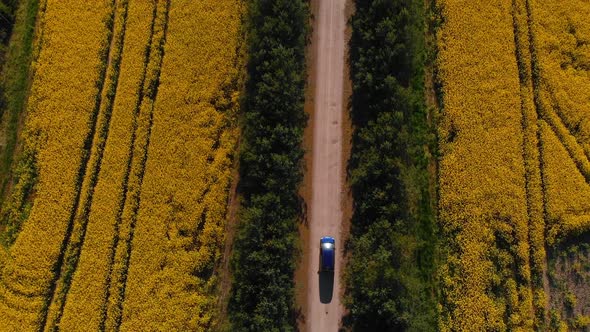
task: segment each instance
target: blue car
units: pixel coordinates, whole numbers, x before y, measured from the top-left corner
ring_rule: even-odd
[[[327,236],[320,238],[320,272],[334,271],[335,255],[335,242],[334,238]]]

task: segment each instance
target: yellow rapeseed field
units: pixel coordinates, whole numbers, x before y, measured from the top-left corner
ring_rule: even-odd
[[[169,2],[164,1],[157,3],[156,14],[154,19],[149,58],[146,65],[146,74],[140,95],[139,106],[136,122],[135,135],[131,149],[131,156],[128,177],[125,184],[127,186],[120,218],[114,251],[113,260],[108,282],[106,304],[104,310],[105,320],[104,324],[108,330],[117,329],[121,322],[121,314],[127,277],[128,264],[133,234],[133,228],[137,218],[137,213],[142,186],[143,177],[150,139],[153,120],[153,106],[157,91],[155,87],[160,75],[163,51],[162,46],[166,36],[169,14]]]
[[[550,141],[561,146],[552,147],[555,152],[565,149],[567,153],[562,155],[561,163],[568,165],[569,174],[564,173],[565,165],[560,167],[557,163],[554,155],[548,154],[543,158],[553,159],[551,170],[547,165],[547,177],[553,180],[547,184],[548,208],[548,242],[552,244],[570,236],[590,230],[590,209],[585,198],[589,196],[590,168],[590,76],[590,8],[588,1],[572,0],[564,1],[551,0],[531,3],[531,11],[535,22],[533,30],[535,39],[536,59],[539,65],[539,90],[541,106],[552,133],[546,136],[556,135],[558,141]],[[552,143],[546,143],[548,150]],[[555,177],[556,172],[562,177]]]
[[[225,239],[225,225],[239,129],[237,116],[244,68],[242,18],[247,3],[242,0],[141,0],[69,1],[41,0],[36,26],[31,89],[22,135],[22,153],[35,160],[36,170],[22,174],[37,178],[31,208],[14,243],[0,250],[0,331],[106,331],[207,331],[217,323],[218,287],[217,270]],[[590,4],[587,0],[436,0],[435,8],[442,19],[436,31],[437,52],[436,69],[442,108],[436,119],[439,140],[438,179],[438,220],[441,238],[441,262],[436,279],[439,283],[439,326],[440,331],[505,330],[523,331],[545,330],[556,313],[555,294],[551,293],[549,264],[554,247],[590,231]],[[30,178],[15,183],[2,213],[10,219],[21,217],[25,186]],[[585,316],[558,322],[561,326],[582,324]]]
[[[474,326],[489,330],[530,329],[533,324],[532,293],[530,284],[529,243],[529,220],[527,211],[520,87],[514,42],[512,8],[510,1],[460,1],[444,0],[438,2],[445,23],[438,32],[439,52],[438,56],[439,78],[442,84],[444,110],[439,125],[440,146],[439,175],[440,192],[439,215],[445,243],[449,248],[448,256],[441,269],[442,294],[440,330],[471,330]],[[510,313],[508,321],[504,319],[506,312]]]
[[[531,274],[533,293],[533,301],[536,314],[538,318],[543,319],[545,312],[545,298],[543,280],[545,272],[546,255],[545,248],[545,228],[543,186],[543,181],[541,171],[541,162],[539,148],[539,133],[538,122],[539,116],[535,103],[538,97],[535,91],[533,72],[531,48],[531,33],[529,25],[529,7],[526,0],[514,0],[513,5],[513,20],[516,50],[516,59],[519,71],[523,138],[523,152],[525,171],[528,215],[529,219],[529,235]]]
[[[37,151],[39,177],[34,205],[18,237],[10,250],[10,254],[0,275],[0,287],[4,296],[0,304],[0,325],[6,330],[37,330],[43,319],[43,310],[54,281],[53,269],[59,259],[79,187],[79,170],[84,152],[84,141],[89,134],[98,93],[97,84],[102,66],[101,55],[105,49],[108,29],[105,24],[112,12],[111,2],[105,1],[95,2],[81,1],[48,1],[42,20],[44,33],[40,53],[34,66],[35,76],[30,97],[24,139],[24,145]]]
[[[113,14],[112,30],[109,36],[111,39],[106,56],[106,68],[100,99],[94,132],[86,166],[85,175],[81,183],[79,200],[72,218],[73,225],[70,238],[65,249],[63,261],[61,264],[59,276],[55,282],[55,288],[52,293],[45,324],[45,331],[53,331],[59,324],[71,280],[71,276],[77,265],[89,217],[89,211],[93,201],[93,196],[102,160],[113,107],[113,99],[118,78],[123,39],[125,32],[128,0],[117,1]]]
[[[77,326],[85,325],[89,330],[99,330],[106,300],[106,289],[114,252],[114,242],[125,193],[125,182],[129,172],[128,166],[131,155],[130,149],[134,131],[140,93],[144,80],[146,68],[146,49],[150,42],[155,7],[153,3],[142,1],[130,1],[128,11],[125,33],[125,41],[122,53],[123,59],[121,65],[116,96],[103,159],[90,213],[84,246],[68,295],[60,326],[65,330],[73,330]]]
[[[215,265],[221,254],[220,249],[224,241],[224,225],[233,154],[237,136],[236,122],[239,81],[239,58],[236,53],[240,36],[241,1],[229,0],[210,2],[184,0],[171,3],[169,15],[165,52],[157,97],[153,106],[153,118],[148,155],[141,191],[139,209],[133,212],[131,252],[123,306],[121,331],[150,330],[207,330],[211,325],[217,300],[212,294],[216,279],[211,277]]]
[[[590,187],[583,176],[578,171],[575,164],[561,143],[557,136],[546,123],[543,123],[542,129],[542,148],[543,162],[545,169],[545,184],[547,192],[547,197],[548,237],[550,241],[554,241],[561,235],[579,231],[585,225],[587,227],[590,216]]]
[[[568,129],[576,138],[584,150],[586,156],[590,156],[590,97],[588,93],[590,86],[590,24],[588,18],[590,14],[590,5],[587,1],[579,0],[569,0],[565,1],[553,0],[546,1],[533,1],[531,6],[536,24],[534,29],[542,82],[546,91],[554,101],[556,112],[563,120]]]
[[[448,248],[439,276],[442,283],[439,326],[443,330],[472,330],[474,325],[480,329],[503,330],[544,330],[549,326],[550,294],[546,294],[548,267],[547,249],[562,241],[590,230],[590,96],[587,92],[590,87],[590,23],[590,2],[578,0],[559,1],[505,0],[464,2],[451,0],[438,0],[437,5],[444,22],[437,32],[439,75],[443,106],[438,126],[440,139],[439,180],[440,190],[439,213],[444,245]]]
[[[122,330],[205,330],[215,323],[217,277],[214,270],[221,256],[233,161],[239,132],[237,121],[243,62],[240,53],[243,4],[242,0],[159,0],[65,1],[49,0],[41,4],[37,39],[40,46],[34,65],[35,72],[23,137],[25,148],[34,153],[38,164],[38,181],[31,212],[10,251],[0,251],[0,330]]]

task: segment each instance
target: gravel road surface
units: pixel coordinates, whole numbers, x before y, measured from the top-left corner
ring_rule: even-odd
[[[345,54],[345,37],[346,19],[345,8],[346,0],[319,0],[319,6],[314,22],[314,27],[316,54],[316,75],[314,103],[311,199],[310,205],[309,236],[309,255],[307,302],[306,326],[308,331],[328,332],[338,330],[344,309],[340,300],[341,286],[340,282],[342,254],[342,202],[343,192],[342,173],[344,169],[342,162],[342,123],[345,109],[343,105],[343,89]],[[319,273],[319,242],[322,235],[335,237],[337,253],[334,273]]]

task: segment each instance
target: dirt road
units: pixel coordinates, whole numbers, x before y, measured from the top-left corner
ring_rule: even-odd
[[[345,8],[346,0],[319,0],[319,5],[314,22],[315,61],[316,73],[313,120],[313,133],[311,195],[309,228],[307,298],[306,331],[337,331],[344,311],[340,298],[341,288],[340,282],[342,255],[342,205],[343,191],[342,174],[345,168],[342,162],[343,140],[342,124],[345,110],[343,106],[343,89],[345,54],[345,37],[346,19]],[[318,273],[319,263],[319,241],[322,236],[331,236],[335,238],[337,251],[335,273]]]

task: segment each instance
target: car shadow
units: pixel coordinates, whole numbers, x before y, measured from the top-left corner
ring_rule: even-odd
[[[329,272],[325,271],[323,272],[318,272],[319,282],[319,290],[320,302],[325,304],[331,302],[333,295],[334,276],[334,272]]]

